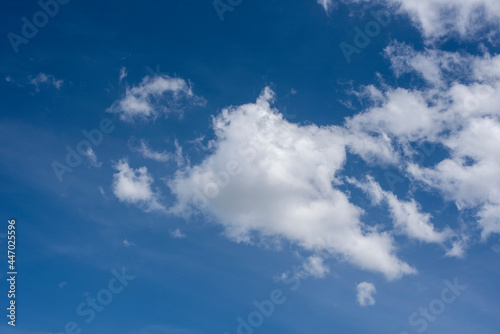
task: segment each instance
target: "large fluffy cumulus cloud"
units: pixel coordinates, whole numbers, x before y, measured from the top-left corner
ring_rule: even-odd
[[[283,237],[310,251],[325,251],[339,256],[360,268],[383,273],[390,280],[416,271],[397,257],[393,238],[390,233],[379,231],[364,224],[361,220],[363,210],[350,202],[346,195],[335,187],[342,181],[338,175],[346,161],[346,140],[343,129],[336,127],[301,126],[287,122],[271,105],[273,92],[266,88],[255,103],[224,110],[213,122],[216,138],[211,144],[213,151],[201,164],[179,171],[169,185],[179,201],[171,210],[178,214],[190,214],[195,208],[224,226],[227,235],[234,240],[251,242],[254,235],[265,237]]]

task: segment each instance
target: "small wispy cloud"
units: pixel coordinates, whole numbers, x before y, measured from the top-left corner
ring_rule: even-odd
[[[138,140],[133,136],[129,141],[129,147],[134,151],[141,153],[144,158],[151,159],[160,162],[166,162],[170,160],[172,156],[171,154],[165,151],[161,152],[157,152],[151,149],[148,145],[147,141],[143,139]]]
[[[321,5],[325,10],[328,14],[333,7],[333,5],[334,5],[332,0],[317,0],[317,3]]]
[[[126,67],[122,67],[120,70],[119,81],[120,83],[126,76],[127,78],[128,73]]]
[[[29,84],[34,85],[37,92],[40,90],[40,86],[44,84],[47,85],[51,85],[55,87],[55,88],[59,90],[62,85],[64,81],[59,79],[57,79],[52,75],[48,75],[44,73],[39,73],[38,75],[34,77],[30,76],[29,79],[30,79]]]
[[[89,162],[92,167],[97,167],[97,168],[102,166],[102,162],[98,161],[98,159],[94,151],[89,147],[85,152],[85,156],[86,156]]]
[[[181,232],[179,228],[175,229],[175,230],[170,232],[170,235],[172,238],[179,239],[185,238],[186,236],[185,234]]]
[[[126,92],[124,97],[114,102],[112,106],[106,110],[109,112],[117,113],[123,121],[132,122],[138,119],[148,120],[157,118],[160,114],[167,114],[171,112],[175,112],[182,113],[184,107],[190,105],[205,105],[206,101],[194,94],[190,84],[183,79],[163,75],[153,76],[148,76],[144,77],[140,84],[131,87],[127,87]]]
[[[376,290],[375,286],[371,283],[367,282],[363,282],[357,285],[357,300],[360,306],[370,306],[375,305],[375,300],[374,295],[376,294]]]
[[[122,243],[126,246],[125,247],[135,246],[135,243],[131,242],[126,239],[122,241],[124,242]]]

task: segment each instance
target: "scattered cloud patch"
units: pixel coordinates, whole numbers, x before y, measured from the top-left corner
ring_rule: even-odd
[[[90,166],[95,167],[100,167],[102,166],[102,162],[98,161],[98,159],[94,151],[90,147],[85,151],[85,155],[89,162]]]
[[[29,84],[35,86],[36,92],[40,91],[40,86],[43,85],[50,85],[54,87],[59,90],[63,83],[63,80],[56,79],[53,75],[48,75],[43,73],[39,73],[37,76],[33,77],[30,76],[29,80]]]
[[[323,258],[322,258],[318,256],[312,256],[307,259],[307,260],[303,265],[303,271],[307,276],[311,276],[317,278],[324,278],[326,275],[330,270],[327,265],[325,265]]]
[[[119,82],[123,82],[121,81],[128,76],[128,73],[126,67],[122,67],[120,70],[119,78]]]
[[[160,162],[165,162],[169,161],[173,156],[169,153],[164,151],[162,152],[157,152],[151,149],[148,145],[146,140],[142,139],[137,140],[134,136],[129,141],[129,147],[134,151],[141,153],[144,158],[151,159]]]
[[[490,41],[494,41],[499,37],[496,31],[500,25],[500,3],[495,0],[457,0],[453,1],[443,0],[423,0],[419,1],[409,0],[383,0],[387,7],[397,13],[407,16],[420,31],[426,42],[432,44],[450,38],[454,37],[465,40],[486,39]],[[361,4],[364,6],[372,6],[372,3],[368,1],[352,0],[343,0],[344,3],[351,4]],[[328,11],[331,7],[332,1],[328,0],[318,0],[316,1]]]
[[[405,0],[388,0],[390,4],[399,5],[399,11],[408,14],[411,19],[421,31],[424,37],[432,41],[438,40],[446,37],[455,36],[465,39],[471,39],[478,38],[480,34],[484,35],[485,29],[493,26],[498,28],[500,20],[500,3],[495,0],[456,0],[451,2],[446,0],[425,0],[421,1]]]
[[[452,241],[451,248],[447,251],[445,255],[448,257],[464,258],[466,249],[468,248],[469,238],[467,235],[463,234],[459,236],[455,236]]]
[[[412,183],[424,190],[437,189],[445,201],[454,201],[460,212],[471,210],[477,212],[476,218],[484,239],[495,233],[500,233],[500,175],[497,171],[500,163],[500,157],[498,149],[500,145],[500,115],[498,109],[500,102],[500,72],[498,68],[500,57],[487,54],[480,56],[464,55],[442,51],[416,51],[406,46],[398,46],[393,49],[398,50],[389,57],[396,64],[393,68],[422,76],[429,84],[419,89],[410,89],[385,87],[381,90],[371,87],[373,94],[368,95],[373,107],[346,120],[346,127],[352,132],[368,136],[374,139],[384,137],[389,141],[391,152],[397,152],[397,157],[400,163],[395,165],[412,178]],[[418,161],[418,155],[412,145],[419,145],[423,143],[429,143],[447,150],[448,156],[432,166],[423,166]],[[448,254],[461,254],[460,247],[465,244],[462,242],[453,244],[454,250]],[[400,208],[402,213],[415,208],[415,204],[409,203]],[[380,158],[381,151],[373,150],[373,155]],[[393,199],[388,203],[398,204]],[[431,68],[435,68],[429,73],[425,73]],[[418,64],[431,64],[425,66]]]
[[[442,231],[437,231],[431,221],[431,215],[427,213],[422,213],[419,204],[413,199],[406,201],[399,200],[394,194],[388,191],[384,191],[381,187],[372,177],[368,176],[365,184],[349,178],[348,181],[360,188],[369,195],[373,204],[378,205],[382,203],[386,203],[393,221],[393,224],[396,232],[406,235],[410,238],[425,242],[434,243],[442,243],[451,237],[453,233],[449,227]]]
[[[141,206],[143,208],[147,211],[161,211],[165,210],[164,206],[159,203],[157,193],[153,192],[151,185],[153,184],[154,180],[148,172],[147,168],[143,167],[136,169],[130,167],[126,159],[121,159],[114,167],[118,172],[113,175],[113,192],[120,201]]]
[[[122,241],[124,242],[123,243],[125,247],[128,247],[135,246],[135,243],[131,242],[126,239]]]
[[[112,106],[106,110],[109,112],[117,113],[123,121],[132,122],[137,119],[148,120],[152,120],[162,114],[166,115],[172,112],[182,113],[184,107],[191,105],[205,105],[205,100],[195,95],[192,91],[191,85],[187,83],[184,79],[171,77],[164,75],[147,76],[137,85],[126,88],[126,92],[124,97],[114,102]]]
[[[376,290],[375,286],[371,283],[367,282],[362,282],[357,285],[357,300],[360,306],[364,307],[368,306],[372,306],[375,305],[375,300],[374,295],[376,294]]]
[[[170,232],[170,235],[172,238],[179,239],[185,238],[187,236],[178,228],[176,229],[175,230]]]

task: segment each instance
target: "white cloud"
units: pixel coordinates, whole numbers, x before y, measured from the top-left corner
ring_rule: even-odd
[[[360,306],[371,306],[375,305],[375,301],[374,296],[376,294],[376,290],[375,286],[371,283],[367,282],[362,282],[357,285],[357,300]]]
[[[496,0],[456,0],[452,1],[446,0],[385,0],[383,1],[389,9],[406,16],[407,15],[412,22],[420,31],[426,41],[431,43],[452,37],[456,37],[467,40],[480,39],[486,38],[490,40],[498,38],[498,34],[497,30],[500,26],[500,3]],[[343,2],[350,4],[368,4],[369,7],[374,3],[367,0],[343,0]],[[318,3],[322,5],[326,11],[331,5],[331,1],[327,0],[326,1],[318,0]]]
[[[128,74],[126,67],[122,67],[120,70],[119,81],[120,82],[125,78],[129,75]]]
[[[135,243],[131,242],[126,239],[122,241],[124,242],[123,243],[125,247],[135,246]]]
[[[454,237],[454,239],[452,242],[452,247],[446,252],[446,256],[448,257],[452,257],[463,258],[465,255],[465,251],[468,246],[469,238],[467,235],[463,234],[458,237]]]
[[[435,86],[441,86],[445,85],[444,78],[453,79],[453,73],[457,76],[467,74],[472,61],[474,57],[461,55],[458,53],[448,52],[432,49],[427,49],[422,52],[415,51],[414,48],[404,43],[394,42],[384,49],[386,55],[391,61],[393,71],[398,77],[402,75],[413,71],[419,74],[427,82]]]
[[[317,3],[321,5],[325,10],[327,13],[332,9],[333,5],[333,0],[317,0]]]
[[[108,108],[108,112],[118,113],[123,121],[133,122],[136,118],[146,120],[157,118],[160,114],[167,114],[171,112],[182,112],[182,107],[186,105],[204,105],[205,101],[201,98],[193,94],[191,87],[184,79],[178,78],[174,78],[164,75],[160,75],[152,77],[148,76],[144,77],[140,84],[135,86],[126,88],[126,92],[124,97],[114,102],[112,106]]]
[[[412,64],[404,70],[414,71],[426,78],[430,85],[419,90],[411,90],[387,87],[374,102],[374,107],[347,120],[345,125],[352,131],[370,135],[375,137],[386,136],[390,139],[393,151],[397,152],[402,163],[397,166],[410,175],[417,184],[423,184],[425,189],[437,188],[445,200],[454,201],[460,210],[472,209],[477,211],[477,221],[482,230],[482,237],[486,238],[493,233],[500,233],[500,175],[498,171],[500,164],[500,156],[498,148],[500,144],[500,71],[494,69],[500,63],[499,56],[492,57],[488,54],[481,56],[460,55],[455,53],[425,51],[419,52],[403,47],[406,64]],[[432,166],[424,167],[415,161],[416,152],[410,144],[421,144],[426,142],[434,143],[448,152],[448,156]],[[421,64],[434,64],[430,67],[438,68],[431,75],[424,74],[423,69],[411,62],[417,58],[422,59]],[[458,248],[449,254],[459,254]],[[389,58],[394,61],[394,53]],[[462,63],[457,68],[455,63]],[[398,64],[395,68],[401,68]]]
[[[418,1],[410,0],[388,0],[389,3],[399,5],[399,10],[409,15],[412,21],[419,27],[426,38],[433,40],[453,35],[468,39],[478,37],[479,32],[484,34],[484,30],[492,25],[498,28],[500,13],[500,3],[496,0],[456,0],[452,1],[444,0],[422,0]]]
[[[175,229],[175,230],[170,232],[171,237],[177,239],[181,239],[186,237],[186,236],[182,231],[181,232],[179,228]]]
[[[323,250],[341,257],[360,268],[383,273],[389,280],[416,272],[413,268],[396,257],[394,241],[390,233],[378,231],[363,224],[360,219],[363,210],[350,202],[345,194],[333,186],[341,181],[336,175],[342,168],[346,158],[344,131],[336,127],[301,126],[288,122],[270,106],[274,93],[267,87],[255,103],[224,110],[213,122],[216,138],[210,145],[214,152],[198,165],[180,170],[169,184],[177,199],[177,204],[169,210],[179,215],[192,214],[194,208],[223,225],[227,236],[235,241],[252,242],[255,236],[285,238],[309,250]]]
[[[115,195],[119,200],[124,202],[138,205],[142,207],[147,211],[162,211],[166,209],[158,202],[158,195],[150,188],[154,180],[150,175],[146,167],[143,167],[136,169],[131,168],[126,160],[122,158],[114,167],[118,172],[114,174],[113,191]]]
[[[311,276],[318,278],[324,278],[326,274],[330,271],[328,267],[324,264],[324,261],[321,257],[317,256],[310,256],[307,260],[303,265],[303,271],[306,275]]]
[[[449,239],[453,234],[452,229],[447,228],[440,232],[436,230],[434,226],[431,222],[431,215],[427,213],[422,213],[420,206],[414,199],[407,201],[401,201],[391,192],[382,190],[379,184],[375,182],[372,177],[367,177],[367,180],[364,184],[350,178],[349,182],[355,185],[363,190],[371,197],[372,203],[377,205],[383,202],[387,204],[395,228],[395,232],[403,234],[413,239],[431,243],[442,243]],[[454,254],[450,250],[449,254]]]
[[[135,137],[134,137],[129,140],[129,146],[130,146],[132,150],[136,151],[142,154],[144,158],[150,159],[161,162],[165,162],[169,161],[172,157],[168,152],[157,152],[152,150],[144,139],[140,139],[138,145],[135,144],[136,140]]]
[[[354,204],[338,187],[345,179],[342,174],[348,151],[373,164],[391,165],[410,177],[411,185],[427,191],[438,191],[446,201],[454,201],[460,211],[471,209],[477,212],[477,222],[485,239],[493,233],[500,233],[500,175],[498,171],[500,164],[500,83],[499,56],[475,56],[431,50],[417,51],[405,45],[393,44],[386,51],[397,75],[416,74],[424,79],[426,85],[417,89],[367,86],[357,97],[369,99],[371,105],[362,112],[347,119],[343,126],[300,125],[288,122],[278,111],[272,108],[273,92],[267,87],[255,102],[226,109],[212,120],[215,138],[207,144],[208,157],[194,167],[184,158],[181,147],[176,143],[179,169],[168,184],[177,201],[168,211],[181,216],[199,213],[223,227],[226,235],[234,241],[260,244],[259,240],[270,238],[287,240],[314,254],[327,254],[339,257],[362,269],[379,272],[391,280],[417,271],[397,257],[393,232],[421,241],[446,245],[446,256],[463,257],[470,241],[468,234],[459,235],[448,228],[438,230],[432,222],[433,217],[414,199],[402,200],[392,193],[384,190],[373,179],[357,184],[370,195],[374,204],[386,204],[393,222],[393,228],[379,225],[372,227],[363,222],[363,210]],[[124,160],[115,177],[114,192],[121,201],[142,205],[147,209],[162,207],[151,189],[152,179],[144,167],[133,171]],[[441,161],[424,165],[417,161],[418,155],[415,146],[431,142],[447,153],[437,156]],[[329,270],[318,255],[313,255],[303,266],[304,272],[320,277]],[[125,186],[117,190],[121,179]],[[365,304],[370,305],[370,299],[365,298]]]
[[[89,147],[85,152],[85,156],[86,156],[89,162],[92,167],[100,167],[102,166],[102,162],[98,161],[98,159],[94,151]]]
[[[36,91],[39,91],[39,88],[41,84],[45,84],[54,86],[55,88],[59,90],[63,83],[63,80],[59,80],[57,79],[52,75],[48,75],[43,73],[39,73],[36,77],[31,77],[30,75],[30,79],[29,84],[34,85],[36,89]]]
[[[188,157],[186,156],[184,156],[182,146],[181,147],[177,140],[174,141],[174,142],[176,149],[175,156],[175,160],[179,168],[187,164],[188,166],[190,163],[190,161]]]

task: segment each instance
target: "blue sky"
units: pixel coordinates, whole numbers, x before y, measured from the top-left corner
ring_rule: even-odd
[[[2,2],[1,91],[3,104],[0,120],[0,211],[5,223],[0,235],[1,248],[6,252],[7,219],[17,219],[17,321],[15,329],[2,320],[1,334],[77,333],[173,334],[222,333],[498,333],[500,256],[499,148],[500,140],[500,60],[498,42],[500,8],[494,0],[430,1],[391,0],[371,1],[295,0],[285,1],[219,1],[196,1],[49,2],[53,11],[30,38],[23,36],[23,24],[44,18],[38,1]],[[91,311],[87,301],[95,296],[110,302]],[[7,292],[6,269],[0,272],[1,290]],[[76,152],[72,166],[68,166],[67,151]],[[346,57],[345,46],[355,51]],[[9,302],[3,291],[2,306]],[[376,17],[390,21],[381,25]]]

